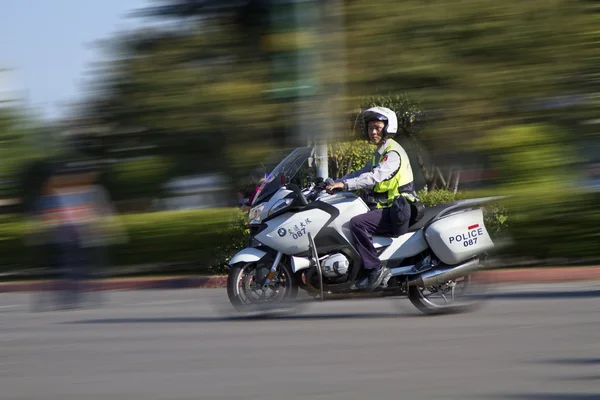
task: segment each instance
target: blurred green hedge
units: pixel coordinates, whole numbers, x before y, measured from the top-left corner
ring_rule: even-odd
[[[598,245],[600,237],[600,211],[597,206],[600,202],[600,192],[567,187],[544,190],[533,187],[531,189],[505,193],[510,197],[502,201],[502,207],[508,211],[508,222],[505,227],[505,233],[510,239],[512,244],[502,252],[514,256],[544,259],[566,258],[571,260],[584,259],[600,260],[600,249]]]
[[[177,263],[194,264],[197,273],[218,273],[226,271],[224,266],[230,257],[247,245],[246,214],[235,208],[214,209],[183,211],[171,211],[139,214],[121,215],[120,220],[128,234],[128,243],[111,246],[110,257],[113,267],[150,264]],[[0,216],[0,270],[15,270],[43,265],[44,261],[34,247],[27,246],[27,240],[25,224],[18,216]],[[427,205],[446,203],[465,197],[463,193],[454,194],[446,191],[437,191],[429,193],[421,192],[421,196]],[[488,227],[495,225],[493,216],[488,220]]]
[[[587,258],[600,259],[600,250],[597,244],[600,238],[600,211],[596,206],[600,200],[600,193],[580,190],[556,190],[548,192],[529,192],[525,191],[509,193],[510,197],[495,204],[486,205],[486,225],[493,236],[508,235],[513,243],[501,251],[504,255],[543,258]],[[193,264],[193,273],[218,273],[226,271],[223,267],[229,258],[246,245],[248,232],[245,225],[245,214],[235,208],[183,211],[174,211],[126,215],[119,217],[129,236],[128,243],[112,246],[111,259],[114,268],[133,265],[173,263]],[[0,219],[0,269],[7,271],[33,267],[40,262],[32,248],[27,246],[25,224],[19,217],[3,215]],[[419,193],[424,203],[430,206],[451,202],[457,199],[478,197],[476,193],[436,191]]]
[[[244,227],[236,222],[241,213],[237,208],[216,208],[216,209],[173,211],[124,215],[120,216],[120,221],[127,233],[128,239],[127,243],[111,246],[110,258],[114,267],[133,265],[171,263],[192,263],[198,266],[199,272],[210,272],[210,266],[219,266],[227,256],[233,242],[242,238]],[[6,271],[42,266],[45,260],[40,260],[40,253],[36,253],[36,246],[29,246],[26,231],[26,225],[22,219],[10,215],[0,218],[0,269]]]
[[[177,262],[193,262],[203,267],[207,267],[214,263],[218,263],[223,256],[221,253],[232,238],[231,225],[239,210],[230,208],[218,209],[174,211],[125,215],[120,218],[129,236],[128,243],[115,246],[113,254],[114,262],[118,265],[128,265],[152,263]]]

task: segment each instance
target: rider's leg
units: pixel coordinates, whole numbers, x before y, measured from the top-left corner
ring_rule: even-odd
[[[389,269],[382,267],[372,242],[372,234],[385,234],[391,232],[391,221],[389,213],[389,209],[376,209],[363,214],[359,215],[351,219],[350,224],[350,230],[353,236],[356,248],[362,258],[364,267],[368,271],[368,288],[372,290],[379,286],[389,273]]]

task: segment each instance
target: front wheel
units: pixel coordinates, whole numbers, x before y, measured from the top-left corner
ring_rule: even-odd
[[[445,283],[442,285],[426,287],[414,286],[409,287],[408,297],[412,304],[420,311],[425,314],[430,315],[456,313],[472,311],[481,305],[483,299],[482,294],[484,293],[483,286],[479,284],[473,279],[473,275],[469,275]]]
[[[294,276],[289,265],[282,260],[276,270],[275,274],[266,288],[263,285],[270,270],[270,266],[256,263],[241,263],[232,266],[229,273],[227,283],[227,291],[230,302],[235,309],[242,312],[267,311],[284,306],[290,306],[297,297],[298,289]]]

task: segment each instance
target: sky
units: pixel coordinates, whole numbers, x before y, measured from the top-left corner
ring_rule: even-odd
[[[94,42],[107,38],[119,31],[130,29],[140,25],[140,21],[126,16],[128,12],[150,5],[152,1],[146,0],[0,0],[0,70],[9,68],[9,72],[0,72],[0,96],[6,99],[8,93],[16,92],[20,100],[43,117],[53,119],[66,114],[66,103],[81,99],[84,92],[82,85],[91,63],[102,60],[103,54],[99,49],[94,47]]]

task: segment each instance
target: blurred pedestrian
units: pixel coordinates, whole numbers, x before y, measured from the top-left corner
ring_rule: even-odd
[[[90,288],[90,280],[95,277],[99,277],[101,269],[106,266],[107,245],[124,239],[123,231],[114,216],[115,212],[111,206],[108,194],[96,181],[97,172],[92,169],[67,166],[55,172],[45,184],[35,212],[42,239],[37,240],[46,250],[48,264],[53,275],[59,278],[52,286],[60,309],[74,308],[83,304],[83,293]],[[101,304],[101,288],[97,286],[93,288],[95,304]],[[37,309],[41,305],[38,300]]]

